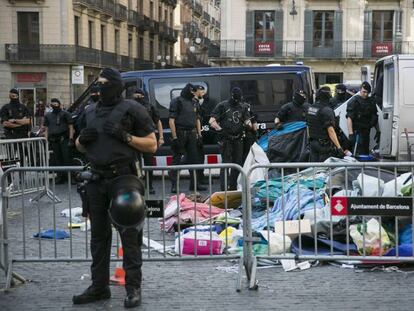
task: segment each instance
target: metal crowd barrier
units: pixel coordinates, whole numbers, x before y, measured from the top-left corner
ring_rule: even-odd
[[[38,137],[34,138],[14,139],[8,139],[0,140],[0,160],[3,170],[15,167],[45,167],[49,166],[49,152],[48,141],[43,137]],[[42,174],[31,174],[26,174],[24,181],[21,175],[17,174],[13,174],[9,175],[10,196],[20,196],[23,188],[25,193],[32,193],[36,191],[37,195],[31,199],[35,201],[46,195],[52,200],[59,201],[59,200],[50,189],[49,184],[49,175],[45,172]],[[40,187],[42,191],[38,192]]]
[[[375,162],[366,163],[278,163],[267,165],[254,165],[247,173],[247,210],[254,210],[255,218],[248,212],[247,219],[248,229],[244,240],[250,250],[254,250],[254,245],[260,241],[256,233],[262,231],[269,244],[267,251],[258,254],[250,253],[246,256],[252,256],[251,282],[255,283],[256,271],[256,262],[262,259],[284,261],[292,260],[343,261],[355,263],[382,262],[414,262],[414,254],[412,250],[413,232],[411,228],[411,250],[407,251],[399,241],[400,235],[403,229],[413,225],[414,221],[414,204],[412,175],[414,170],[414,162],[395,163]],[[264,180],[254,182],[250,179],[258,169],[265,176]],[[405,196],[400,195],[405,191]]]
[[[225,242],[218,243],[213,228],[217,216],[221,214],[221,222],[225,229],[228,225],[228,201],[226,193],[224,197],[223,208],[219,210],[210,203],[196,204],[197,191],[187,191],[188,180],[178,174],[177,185],[177,192],[188,196],[192,195],[194,201],[184,201],[182,194],[172,198],[169,190],[170,184],[168,173],[176,171],[204,169],[208,178],[208,190],[200,193],[204,196],[209,196],[218,189],[216,180],[212,173],[218,169],[233,169],[239,171],[245,183],[246,175],[240,166],[233,164],[218,164],[214,165],[191,165],[156,167],[144,167],[145,171],[161,171],[161,176],[157,176],[156,195],[145,194],[147,205],[147,217],[143,232],[143,261],[173,261],[237,259],[240,266],[236,281],[237,289],[241,289],[243,266],[250,281],[251,277],[250,270],[252,266],[248,243],[241,253],[228,253],[225,248],[229,238],[226,230]],[[15,275],[12,267],[13,263],[28,262],[80,262],[91,261],[89,246],[89,222],[82,218],[81,229],[75,229],[74,223],[80,220],[74,215],[76,207],[81,207],[80,196],[76,193],[76,186],[71,184],[71,174],[80,171],[84,167],[42,167],[36,168],[26,167],[24,168],[12,168],[6,171],[2,179],[2,185],[6,186],[9,178],[15,173],[24,176],[33,174],[38,175],[62,171],[68,173],[69,182],[65,185],[56,185],[53,178],[50,183],[53,193],[58,191],[61,203],[55,201],[41,202],[27,200],[27,189],[21,188],[22,195],[18,198],[11,196],[4,191],[2,192],[3,212],[3,236],[0,247],[4,250],[3,267],[7,276],[6,289],[11,287],[13,279],[25,280],[21,276]],[[117,234],[113,234],[112,261],[120,262],[120,239]],[[244,236],[248,235],[249,226],[246,221],[249,212],[246,208],[247,191],[243,191],[242,200],[242,214],[247,225],[243,226]],[[34,234],[44,231],[44,229],[52,229],[50,239],[33,238]],[[59,239],[59,230],[64,230],[69,236],[65,239]],[[190,233],[187,240],[181,230],[187,227]],[[66,218],[58,216],[64,209],[68,209]],[[185,202],[187,209],[182,211],[176,206],[184,206]],[[227,174],[224,182],[227,184]],[[194,174],[195,180],[198,174]]]

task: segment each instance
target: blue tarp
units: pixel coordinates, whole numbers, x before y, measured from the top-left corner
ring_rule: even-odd
[[[266,152],[268,148],[268,141],[270,137],[277,136],[281,136],[290,133],[298,131],[303,129],[307,127],[306,122],[302,121],[299,121],[295,122],[285,123],[282,130],[275,130],[277,129],[272,130],[268,133],[265,135],[261,136],[257,143],[262,149]]]
[[[49,230],[42,231],[39,233],[34,234],[33,237],[38,238],[50,239],[54,239],[55,234],[53,229],[49,229]],[[70,237],[68,233],[62,230],[56,230],[56,239],[63,239],[68,238]]]

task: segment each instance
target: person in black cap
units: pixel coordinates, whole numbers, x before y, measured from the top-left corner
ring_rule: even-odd
[[[137,88],[134,92],[133,96],[135,100],[145,108],[153,121],[157,128],[158,134],[158,147],[164,144],[163,126],[162,125],[159,112],[155,106],[150,104],[145,98],[145,93],[143,89]],[[155,190],[153,187],[153,171],[146,171],[148,174],[148,190],[149,194],[155,194]],[[152,153],[143,153],[143,158],[145,166],[152,166],[154,162],[152,162],[154,154]]]
[[[5,139],[11,139],[28,138],[31,125],[31,114],[28,108],[24,105],[20,103],[19,98],[19,91],[14,88],[10,90],[9,95],[10,102],[2,107],[0,111],[0,116],[1,122],[4,128]]]
[[[87,159],[90,163],[93,179],[89,180],[86,186],[86,198],[83,202],[85,209],[84,214],[88,214],[91,222],[91,245],[92,263],[91,267],[92,283],[82,294],[73,296],[73,304],[82,304],[104,299],[109,299],[111,295],[109,287],[109,268],[112,244],[112,230],[108,210],[112,205],[112,184],[124,177],[140,177],[139,152],[155,153],[157,146],[154,124],[145,108],[132,100],[126,100],[122,97],[123,83],[119,71],[111,68],[106,68],[101,71],[96,84],[100,87],[100,99],[97,104],[88,106],[82,116],[81,126],[82,130],[76,142],[77,148],[85,153]],[[142,227],[137,227],[124,229],[114,223],[115,228],[119,231],[124,252],[123,264],[126,274],[126,297],[123,305],[128,308],[137,306],[141,303],[142,255],[141,251],[142,239]],[[143,187],[137,190],[142,195]]]
[[[56,98],[52,98],[51,101],[52,112],[47,113],[44,120],[45,132],[45,136],[53,153],[51,160],[54,166],[65,166],[71,164],[70,149],[74,147],[74,134],[73,121],[70,113],[62,109],[60,101]],[[58,184],[66,182],[67,174],[63,172],[58,172],[58,176],[56,183]]]
[[[233,87],[231,90],[231,98],[218,104],[213,111],[212,115],[209,122],[210,126],[220,133],[220,143],[222,150],[222,163],[234,163],[242,166],[243,154],[243,140],[245,128],[246,126],[251,127],[250,115],[245,104],[242,102],[242,90],[238,87]],[[229,176],[227,186],[227,190],[237,190],[237,183],[238,171],[232,169]],[[225,177],[228,173],[228,169],[220,171],[221,191],[226,190]]]
[[[201,128],[208,123],[208,119],[209,117],[208,112],[205,105],[203,105],[205,100],[205,87],[201,85],[194,85],[193,90],[194,99],[193,100],[197,103],[199,107],[199,111]],[[198,160],[197,164],[204,164],[205,160],[204,144],[202,134],[198,138],[197,142]],[[204,175],[204,170],[201,169],[196,171],[197,175],[198,182],[201,184],[209,184]]]
[[[368,95],[371,93],[371,85],[366,81],[361,84],[359,95],[354,96],[347,104],[347,120],[349,139],[352,145],[352,152],[357,155],[361,154],[365,155],[369,154],[370,132],[372,127],[377,127],[378,118],[376,106],[374,99]]]
[[[335,130],[335,115],[333,110],[330,106],[331,92],[329,87],[325,86],[318,90],[316,96],[316,103],[309,107],[306,118],[307,120],[308,129],[310,144],[310,162],[323,162],[328,158],[332,156],[336,157],[343,158],[345,154],[338,140]]]
[[[171,146],[173,153],[172,165],[177,165],[181,164],[182,158],[186,156],[186,164],[197,164],[199,161],[197,149],[197,142],[201,135],[201,128],[198,101],[195,101],[193,91],[194,86],[188,82],[182,90],[180,96],[171,100],[169,111],[169,124],[171,131]],[[198,179],[196,184],[194,181],[194,170],[190,170],[190,183],[189,190],[207,190]],[[171,193],[177,193],[177,171],[170,171],[171,184]]]
[[[283,105],[279,111],[274,121],[275,123],[275,127],[278,131],[283,129],[283,124],[286,123],[298,121],[306,121],[306,114],[309,106],[306,102],[307,97],[305,93],[302,89],[298,89],[294,91],[294,92],[292,101]]]
[[[337,84],[335,88],[335,92],[336,92],[335,96],[330,100],[330,105],[332,109],[335,109],[347,100],[347,89],[345,85],[343,84]]]

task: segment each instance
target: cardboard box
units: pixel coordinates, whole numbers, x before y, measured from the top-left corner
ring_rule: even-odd
[[[274,226],[275,230],[275,232],[283,235],[284,234],[288,236],[292,239],[296,238],[299,234],[299,221],[297,220],[293,220],[289,221],[284,221],[285,223],[285,231],[283,231],[283,221],[276,221]],[[310,220],[308,219],[302,219],[304,220],[300,220],[300,231],[302,235],[311,233],[311,227]]]

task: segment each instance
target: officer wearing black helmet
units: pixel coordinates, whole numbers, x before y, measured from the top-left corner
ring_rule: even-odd
[[[134,92],[133,96],[135,100],[145,108],[150,116],[154,124],[156,125],[158,133],[158,147],[164,144],[163,126],[161,121],[159,112],[155,106],[150,104],[145,98],[145,92],[142,88],[137,88]],[[149,189],[148,190],[149,194],[155,194],[155,190],[153,187],[153,171],[146,171],[146,175],[148,172],[148,185]],[[154,155],[153,153],[143,153],[143,158],[145,166],[152,166],[153,164],[152,160]]]
[[[173,153],[173,159],[172,164],[177,165],[181,164],[182,158],[186,156],[186,164],[194,164],[198,163],[197,141],[201,136],[201,128],[199,110],[199,105],[198,101],[194,99],[194,86],[188,82],[182,90],[180,96],[171,101],[169,112],[169,124],[171,131],[171,146]],[[197,184],[194,183],[194,170],[190,170],[190,181],[189,190],[205,190],[206,188],[200,184],[200,180],[197,180]],[[177,171],[171,171],[170,176],[172,185],[171,186],[171,193],[177,193]]]
[[[123,264],[126,274],[126,297],[123,305],[128,308],[137,306],[141,303],[142,229],[144,210],[145,206],[143,196],[144,192],[142,181],[138,179],[139,169],[137,162],[137,152],[144,152],[155,153],[157,146],[153,123],[145,108],[133,101],[123,99],[122,95],[123,87],[121,75],[116,69],[106,68],[101,71],[97,83],[100,88],[100,101],[95,105],[91,105],[86,108],[82,116],[82,130],[76,142],[78,149],[84,152],[91,165],[91,169],[93,176],[87,185],[87,196],[88,212],[91,223],[92,285],[81,294],[73,297],[73,304],[82,304],[104,299],[109,299],[111,295],[109,287],[109,267],[112,244],[112,237],[111,220],[120,235],[124,252]]]
[[[349,101],[347,105],[347,120],[349,139],[352,145],[352,151],[357,154],[369,154],[370,134],[371,128],[377,126],[378,119],[377,110],[374,98],[368,96],[371,92],[371,85],[366,81],[361,84],[360,92]]]
[[[246,106],[242,100],[242,90],[238,87],[233,87],[231,90],[231,98],[218,104],[215,108],[209,121],[210,126],[219,132],[221,137],[222,155],[222,163],[234,163],[242,166],[243,154],[243,141],[245,126],[251,127],[250,115]],[[228,190],[237,190],[237,183],[238,171],[232,169],[228,181]],[[226,190],[225,179],[226,170],[221,170],[220,175],[221,189],[222,191]]]
[[[335,130],[335,117],[333,109],[329,106],[331,97],[329,87],[322,87],[317,91],[316,102],[314,105],[310,106],[306,117],[307,121],[311,153],[310,158],[311,162],[322,162],[331,156],[343,158],[344,152],[338,140]]]
[[[343,84],[337,84],[335,87],[335,95],[330,101],[330,105],[332,109],[335,109],[347,100],[347,89],[345,85]]]
[[[0,111],[0,116],[1,122],[4,128],[4,133],[7,139],[11,139],[28,138],[28,134],[30,130],[31,122],[31,114],[28,108],[19,101],[19,93],[17,89],[10,89],[9,96],[10,102],[2,107]]]
[[[306,114],[309,106],[306,102],[306,96],[305,92],[301,89],[294,90],[294,92],[292,101],[283,105],[279,111],[274,121],[275,123],[275,127],[278,131],[283,129],[283,124],[296,121],[306,121]]]

